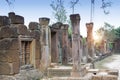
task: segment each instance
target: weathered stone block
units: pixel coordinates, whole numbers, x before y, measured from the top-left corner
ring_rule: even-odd
[[[35,67],[38,69],[40,65],[40,59],[36,59],[35,62],[35,64],[36,62]]]
[[[19,56],[18,52],[19,54],[19,49],[18,40],[16,39],[12,39],[6,38],[8,39],[4,39],[0,40],[0,62],[9,62],[7,63],[11,62],[10,63],[15,61],[18,62],[19,62]]]
[[[2,27],[0,31],[0,38],[17,38],[18,36],[17,32],[17,28],[16,28],[5,26],[6,27]]]
[[[15,17],[15,13],[13,12],[9,12],[11,13],[8,13],[9,18],[14,18]]]
[[[8,63],[4,63],[0,62],[0,75],[6,75],[10,74],[10,67]]]
[[[96,75],[93,75],[92,78],[92,80],[102,80],[102,76],[98,75],[100,76]],[[107,80],[107,79],[106,78],[106,80]]]
[[[72,33],[75,34],[79,34],[80,33],[79,30],[79,24],[81,19],[79,14],[74,14],[70,15],[70,18],[72,22]]]
[[[118,76],[112,75],[105,75],[107,76],[103,76],[102,80],[118,80]]]
[[[41,26],[42,25],[46,27],[49,23],[50,19],[48,18],[42,17],[44,18],[39,18],[39,22]]]
[[[109,76],[110,75],[114,75],[119,76],[119,71],[115,69],[112,70],[112,69],[108,71]]]
[[[12,25],[9,27],[16,27],[17,29],[17,33],[20,35],[28,35],[29,32],[28,31],[26,26],[22,24],[16,24],[18,25],[14,24],[16,25]]]
[[[14,13],[13,13],[8,16],[10,16],[10,20],[11,24],[24,24],[24,17],[18,15],[14,15]]]
[[[40,31],[39,30],[35,30],[30,32],[30,36],[31,36],[35,39],[39,40],[40,38]]]
[[[97,74],[99,71],[99,69],[89,69],[88,72],[89,73]]]
[[[19,73],[20,68],[20,64],[17,60],[17,62],[13,62],[13,73],[15,74]]]
[[[0,26],[5,26],[10,24],[9,18],[6,16],[0,16]]]
[[[0,40],[0,50],[9,50],[11,49],[14,50],[12,49],[17,50],[19,49],[19,44],[18,46],[19,42],[18,44],[18,39],[15,39],[8,38]]]
[[[39,25],[37,22],[30,22],[29,25],[29,29],[32,30],[37,30]]]

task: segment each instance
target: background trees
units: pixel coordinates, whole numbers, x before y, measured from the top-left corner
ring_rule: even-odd
[[[53,11],[53,15],[57,22],[60,22],[65,23],[67,19],[66,12],[64,5],[64,1],[62,0],[53,0],[51,4],[49,5],[52,7]]]

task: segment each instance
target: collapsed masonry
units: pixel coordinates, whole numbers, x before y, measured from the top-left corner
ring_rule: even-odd
[[[50,51],[48,51],[50,47],[50,44],[47,43],[49,43],[48,40],[50,36],[48,35],[49,30],[48,27],[49,19],[45,18],[41,18],[39,19],[39,23],[35,22],[30,22],[29,26],[29,30],[24,24],[24,18],[22,16],[16,15],[14,14],[16,13],[11,12],[8,17],[6,16],[0,16],[0,74],[9,75],[19,73],[20,67],[24,65],[32,64],[35,67],[33,68],[41,69],[45,69],[48,66],[49,60],[50,62],[48,54],[50,54]],[[45,61],[47,62],[44,62]],[[40,67],[41,65],[41,68]]]
[[[73,61],[73,66],[72,70],[71,75],[75,77],[76,76],[82,76],[84,71],[82,67],[81,69],[81,63],[83,63],[84,61],[85,65],[88,61],[87,61],[88,56],[92,57],[93,53],[92,52],[92,44],[93,46],[92,40],[91,29],[88,30],[88,37],[85,43],[83,45],[82,41],[82,37],[80,35],[79,28],[80,22],[80,18],[79,14],[75,14],[70,16],[72,24],[72,31],[73,29],[72,36],[72,41],[69,40],[68,35],[68,27],[70,27],[66,24],[63,24],[59,22],[56,23],[51,26],[49,26],[49,23],[50,19],[48,18],[42,17],[44,18],[39,18],[39,23],[35,22],[30,22],[27,30],[27,26],[24,25],[24,17],[17,15],[13,12],[10,12],[8,16],[0,16],[0,75],[13,75],[19,73],[20,70],[22,66],[31,64],[35,69],[39,69],[40,71],[45,72],[50,65],[51,67],[51,63],[55,63],[60,64],[58,63],[67,64]],[[92,24],[90,22],[90,27],[88,28],[91,28]],[[88,49],[89,53],[87,51]]]

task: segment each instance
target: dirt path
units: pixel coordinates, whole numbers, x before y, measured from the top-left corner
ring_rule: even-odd
[[[95,62],[95,68],[102,69],[118,69],[119,71],[119,79],[117,80],[120,80],[120,54],[113,54],[113,55],[106,58],[102,60],[97,62],[96,64]]]
[[[102,60],[97,62],[96,64],[95,62],[95,67],[98,68],[103,68],[107,69],[105,68],[114,69],[120,69],[120,54],[113,54],[113,55],[106,58]]]

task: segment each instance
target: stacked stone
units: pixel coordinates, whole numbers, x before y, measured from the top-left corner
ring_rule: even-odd
[[[80,19],[80,15],[78,14],[73,14],[71,15],[70,16],[70,17],[72,25],[72,54],[73,64],[73,68],[71,74],[71,76],[76,77],[80,77],[81,75],[81,66],[80,68],[81,64],[81,59],[80,61],[81,57],[80,54],[81,56],[80,49],[80,34],[79,29]]]
[[[6,75],[15,74],[19,72],[19,53],[18,55],[19,51],[19,47],[17,28],[10,27],[10,19],[6,16],[0,16],[0,74]]]
[[[11,12],[9,13],[10,25],[11,23],[10,27],[13,28],[17,28],[17,34],[20,35],[28,35],[29,33],[26,26],[24,24],[24,17],[17,15],[16,16],[14,12]]]
[[[51,35],[50,28],[48,26],[50,19],[48,18],[39,18],[39,22],[40,26],[41,30],[40,28],[41,34],[40,38],[41,52],[41,58],[40,67],[42,71],[45,71],[48,67],[49,65],[50,67],[51,59],[51,54],[50,56],[51,52],[50,54],[51,50],[50,47],[51,49],[51,40],[50,35],[51,37],[50,33]]]

